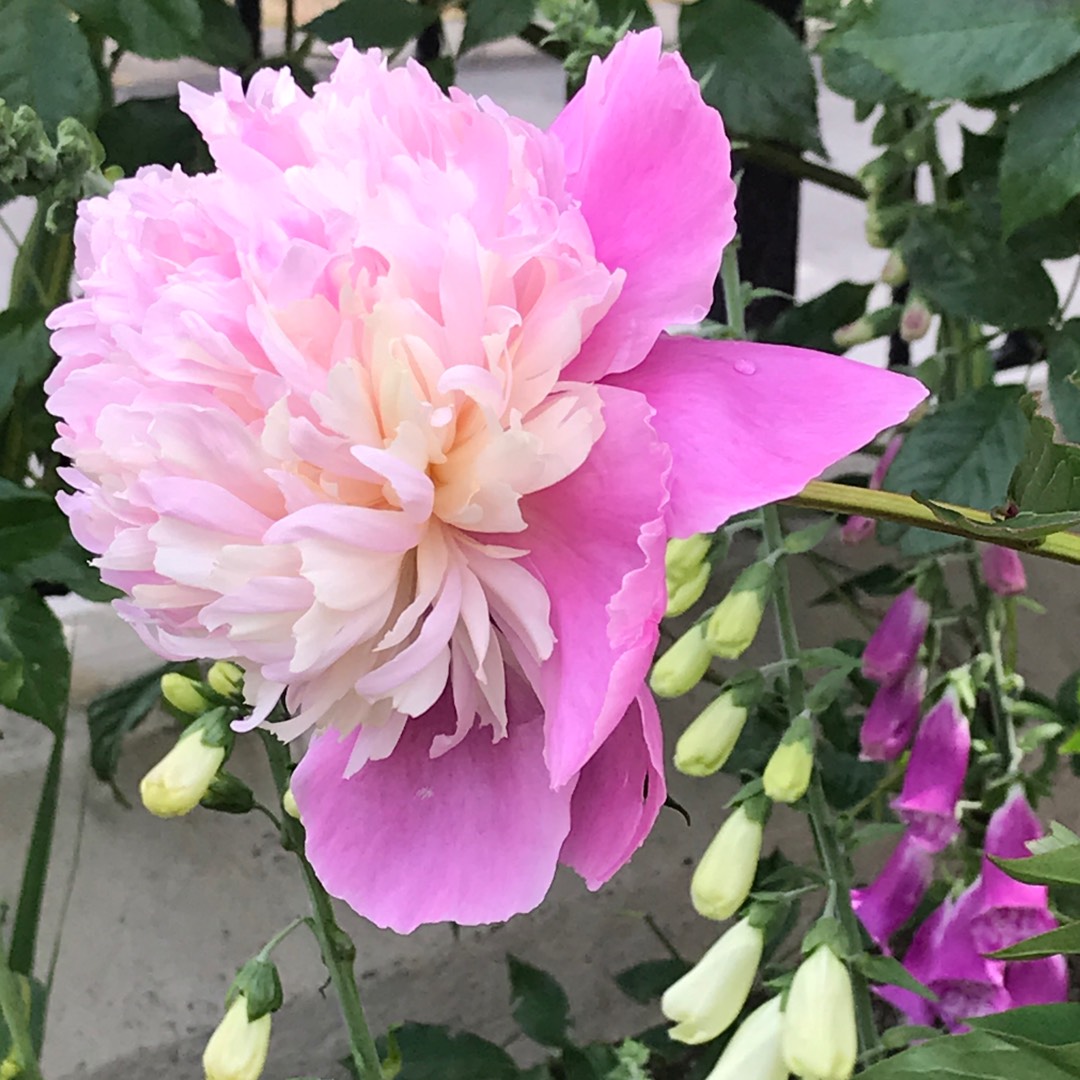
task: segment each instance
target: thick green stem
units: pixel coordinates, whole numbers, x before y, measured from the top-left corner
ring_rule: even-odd
[[[769,143],[751,142],[736,147],[746,160],[759,164],[801,179],[805,179],[837,192],[862,200],[867,199],[867,191],[857,178],[828,167],[807,160],[787,149]]]
[[[34,1049],[28,1021],[29,1011],[19,976],[11,969],[0,947],[0,1012],[11,1039],[12,1055],[21,1067],[20,1080],[42,1080]]]
[[[284,846],[297,855],[313,911],[313,929],[338,1000],[347,1029],[351,1060],[361,1080],[381,1080],[382,1070],[380,1059],[365,1015],[355,975],[355,945],[336,920],[330,898],[319,881],[305,855],[305,834],[302,824],[287,815],[282,816],[280,827]],[[260,731],[269,759],[271,771],[279,797],[283,797],[290,784],[290,759],[288,750],[272,733]]]

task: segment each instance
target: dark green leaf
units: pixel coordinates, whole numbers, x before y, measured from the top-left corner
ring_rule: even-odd
[[[699,0],[682,8],[680,16],[680,38],[682,54],[700,83],[705,100],[720,111],[730,132],[740,137],[774,140],[799,148],[823,153],[818,127],[815,77],[807,54],[791,29],[776,15],[752,0]]]
[[[68,533],[61,537],[59,544],[52,550],[21,562],[13,574],[15,580],[25,586],[43,583],[63,587],[87,599],[95,601],[108,601],[122,596],[119,591],[103,583],[97,570],[88,563],[91,557]]]
[[[111,38],[123,49],[151,59],[175,59],[189,53],[197,46],[203,27],[202,14],[198,0],[64,0],[94,32]]]
[[[935,500],[987,510],[1002,502],[1012,470],[1022,454],[1028,422],[1018,405],[1024,389],[1017,387],[988,387],[946,404],[913,428],[885,477],[884,488],[904,494],[915,491]],[[956,542],[954,538],[884,522],[879,527],[879,535],[884,543],[899,544],[904,554],[925,554],[942,549]]]
[[[849,282],[841,282],[819,296],[784,311],[765,332],[763,339],[771,343],[795,345],[832,353],[842,353],[844,349],[835,343],[833,335],[836,330],[854,321],[864,314],[872,285]]]
[[[1010,120],[1001,167],[1001,190],[1004,225],[1007,234],[1037,219],[1059,213],[1080,191],[1080,65],[1074,62],[1035,87],[1023,97],[1020,108]]]
[[[404,0],[344,0],[340,4],[309,22],[303,29],[326,42],[334,43],[348,36],[357,47],[399,48],[416,37],[437,18],[437,9]]]
[[[108,165],[119,165],[129,177],[142,165],[157,164],[169,167],[179,164],[189,174],[208,170],[212,165],[210,155],[193,122],[179,110],[179,101],[176,95],[161,98],[132,99],[110,109],[101,118],[97,131],[105,150]]]
[[[621,991],[633,1000],[645,1004],[658,1000],[667,989],[691,968],[687,962],[669,957],[665,959],[641,962],[615,975],[615,981]]]
[[[251,40],[240,19],[236,6],[226,0],[198,0],[202,18],[203,28],[198,40],[190,50],[192,55],[208,64],[239,70],[253,59]]]
[[[570,1024],[569,1015],[569,1002],[563,989],[551,975],[512,956],[507,956],[514,1019],[525,1034],[534,1041],[546,1046],[559,1047],[565,1045]]]
[[[566,1046],[562,1053],[560,1062],[565,1080],[605,1080],[609,1073],[618,1063],[614,1050],[605,1045],[598,1044],[586,1047]]]
[[[519,1070],[511,1057],[498,1046],[471,1033],[451,1034],[446,1027],[413,1023],[406,1023],[395,1032],[402,1059],[402,1067],[395,1080],[516,1080]]]
[[[4,619],[0,617],[0,707],[12,709],[24,682],[24,664],[22,654],[12,636],[10,628]],[[0,600],[0,610],[2,610],[2,605],[13,602],[8,598]]]
[[[896,986],[908,990],[933,1003],[938,997],[929,989],[913,977],[899,960],[894,957],[882,955],[862,954],[857,961],[857,966],[870,981],[879,984]]]
[[[1025,940],[992,954],[997,959],[1016,961],[1028,960],[1057,955],[1076,954],[1080,953],[1080,922],[1072,922],[1050,931]]]
[[[1074,1003],[1050,1005],[1020,1008],[988,1016],[969,1018],[968,1023],[974,1028],[999,1034],[1008,1037],[1017,1037],[1047,1046],[1071,1045],[1080,1029],[1080,1004]]]
[[[993,858],[994,863],[1015,879],[1028,884],[1051,884],[1080,885],[1080,845],[1070,845],[1050,852],[1021,859],[1003,859]]]
[[[596,0],[602,24],[617,28],[623,26],[627,19],[630,19],[630,30],[643,30],[656,24],[647,0]]]
[[[42,723],[55,733],[62,729],[66,717],[70,678],[70,658],[62,626],[47,604],[34,592],[26,590],[0,600],[0,638],[16,648],[22,660],[22,682],[9,705],[13,710]]]
[[[1051,335],[1047,343],[1048,387],[1055,418],[1068,441],[1080,442],[1080,319],[1072,319],[1065,323],[1061,330]]]
[[[48,551],[59,545],[67,531],[66,521],[53,499],[44,493],[24,488],[5,480],[0,480],[0,570],[8,569]]]
[[[16,975],[24,996],[23,1003],[26,1010],[23,1019],[27,1026],[34,1052],[38,1055],[42,1052],[47,1002],[47,987],[39,980],[32,976]],[[0,1015],[0,1062],[8,1061],[12,1048],[10,1034],[2,1015]]]
[[[917,490],[911,494],[915,500],[930,509],[938,520],[961,528],[975,538],[991,541],[1017,540],[1027,542],[1033,542],[1060,531],[1071,528],[1080,523],[1080,511],[1041,514],[1028,512],[1018,514],[1013,517],[987,522],[979,520],[952,507],[935,502],[922,496]]]
[[[517,35],[531,22],[535,8],[535,0],[468,0],[467,19],[460,52],[462,54],[482,44]]]
[[[877,0],[866,7],[866,13],[840,37],[844,47],[868,59],[912,92],[929,99],[971,99],[1007,93],[1047,75],[1080,53],[1080,15],[1073,0]]]
[[[0,312],[0,420],[4,417],[11,405],[14,392],[19,384],[40,380],[50,369],[54,360],[42,310],[9,308]]]
[[[823,78],[827,86],[836,93],[853,101],[872,105],[893,104],[902,101],[910,95],[889,75],[864,57],[832,42],[843,40],[841,34],[827,39],[821,50]]]
[[[1080,510],[1080,446],[1055,443],[1053,422],[1043,416],[1032,414],[1025,452],[1014,472],[1009,485],[1009,496],[1021,510],[1040,515],[1057,515]]]
[[[50,135],[63,117],[73,116],[92,125],[100,105],[100,91],[87,40],[58,0],[0,0],[0,95],[12,108],[25,103],[35,109]]]

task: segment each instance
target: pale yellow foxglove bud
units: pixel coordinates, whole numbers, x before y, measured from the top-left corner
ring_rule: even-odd
[[[247,1000],[243,994],[239,994],[228,1008],[223,1019],[208,1042],[203,1055],[203,1064],[206,1080],[259,1080],[267,1059],[271,1030],[271,1014],[267,1013],[254,1021],[249,1020]]]
[[[199,716],[210,708],[210,704],[200,691],[198,682],[178,672],[170,672],[162,676],[160,684],[163,697],[179,711],[192,716]]]
[[[730,688],[722,691],[690,724],[677,741],[674,756],[675,767],[684,774],[699,777],[709,776],[723,767],[734,749],[747,720],[748,709],[740,699],[739,688]]]
[[[764,808],[756,806],[753,800],[739,806],[731,813],[706,850],[693,875],[691,883],[691,900],[696,911],[705,917],[717,920],[727,919],[735,913],[746,899],[752,886],[762,846]]]
[[[650,687],[660,697],[673,698],[686,693],[695,687],[707,671],[711,661],[711,653],[705,643],[704,628],[698,624],[686,632],[655,662],[650,677]]]
[[[207,677],[207,681],[211,688],[223,697],[230,698],[237,698],[241,696],[244,679],[244,671],[237,665],[229,661],[217,661],[210,668]]]
[[[299,809],[294,795],[290,786],[286,791],[282,799],[282,803],[285,813],[296,820],[300,819]]]
[[[157,816],[166,818],[185,815],[193,810],[207,793],[226,756],[226,746],[211,746],[204,741],[201,730],[188,730],[169,752],[145,775],[140,784],[140,797],[146,809]]]
[[[738,659],[752,643],[758,632],[771,590],[773,570],[767,563],[757,563],[741,573],[729,592],[713,611],[708,621],[705,635],[707,644],[714,656],[726,659]]]
[[[764,792],[773,801],[788,804],[796,802],[805,795],[812,777],[814,762],[814,741],[813,730],[808,717],[801,716],[795,720],[770,758],[763,773]]]
[[[668,541],[665,553],[665,571],[669,581],[681,581],[693,576],[707,556],[712,544],[711,538],[705,534],[697,534],[685,539],[673,539]]]
[[[781,1045],[783,1022],[780,997],[776,997],[754,1011],[737,1029],[706,1080],[787,1080],[789,1071],[783,1060]]]
[[[696,965],[665,992],[661,1000],[661,1008],[665,1016],[677,1024],[667,1032],[671,1038],[690,1045],[697,1045],[716,1038],[730,1027],[745,1005],[761,960],[764,944],[764,932],[745,919],[733,926],[710,948]]]
[[[701,598],[709,581],[711,570],[710,564],[706,560],[699,565],[694,574],[676,583],[668,578],[668,598],[665,617],[674,617],[685,613]]]
[[[789,1070],[797,1076],[814,1080],[849,1080],[855,1069],[858,1045],[852,988],[849,973],[843,961],[826,945],[820,945],[799,966],[791,986],[784,1015],[782,1046],[784,1060]]]

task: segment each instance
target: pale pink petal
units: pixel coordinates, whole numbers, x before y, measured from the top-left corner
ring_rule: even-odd
[[[679,55],[663,52],[659,29],[625,36],[604,62],[593,60],[584,86],[553,123],[551,131],[565,147],[568,190],[578,198],[596,246],[596,255],[610,269],[624,269],[627,278],[617,302],[594,330],[566,372],[569,378],[591,380],[632,368],[643,359],[661,331],[674,324],[698,322],[708,312],[722,251],[735,233],[735,186],[731,178],[730,148],[719,113],[704,104],[699,88]]]
[[[622,720],[581,772],[571,805],[571,831],[563,847],[560,859],[575,869],[585,880],[589,889],[597,889],[628,861],[648,835],[665,800],[666,790],[663,769],[662,729],[654,698],[643,688]]]
[[[371,761],[348,780],[343,779],[356,734],[339,741],[335,732],[316,737],[294,773],[292,787],[307,834],[307,854],[326,889],[376,924],[406,934],[421,924],[451,920],[466,925],[496,922],[538,906],[552,882],[560,850],[570,827],[571,785],[552,791],[543,759],[543,725],[537,704],[516,694],[508,738],[493,744],[490,732],[475,727],[455,748],[435,758],[429,754],[433,738],[454,733],[456,720],[449,693],[427,715],[408,721],[392,754],[383,761]]]
[[[880,430],[903,421],[928,392],[919,381],[836,356],[791,347],[731,341],[713,341],[663,335],[646,361],[634,370],[608,379],[610,383],[643,393],[657,412],[652,425],[671,449],[673,461],[668,523],[672,536],[712,530],[734,514],[793,495],[830,465],[869,442]]]
[[[542,693],[547,719],[546,755],[554,786],[560,786],[576,774],[621,719],[640,690],[655,648],[658,623],[666,603],[663,520],[669,459],[665,448],[652,434],[649,405],[641,395],[610,387],[603,389],[605,431],[584,464],[564,481],[524,499],[530,553],[522,560],[545,587],[551,602],[551,624],[558,645],[541,671]]]

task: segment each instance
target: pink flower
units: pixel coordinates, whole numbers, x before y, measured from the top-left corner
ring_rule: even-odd
[[[1067,961],[1064,956],[1057,955],[1036,960],[1011,962],[1006,965],[1004,978],[1011,1008],[1063,1003],[1068,1000],[1069,993]]]
[[[865,888],[853,890],[851,896],[853,908],[872,939],[887,953],[889,939],[912,917],[933,879],[934,861],[932,852],[915,838],[905,833],[896,847],[878,877]]]
[[[847,544],[858,544],[870,538],[874,533],[876,526],[875,520],[856,514],[850,516],[840,529],[840,539]],[[874,468],[868,483],[869,490],[880,490],[889,469],[903,442],[903,436],[897,435],[890,440]]]
[[[900,795],[892,804],[893,809],[909,828],[910,833],[933,851],[943,850],[957,834],[956,806],[963,788],[970,751],[970,731],[968,721],[960,708],[955,691],[950,689],[925,717],[915,740]]]
[[[1022,560],[1015,550],[995,545],[985,545],[981,551],[981,562],[984,579],[988,587],[999,596],[1006,597],[1022,594],[1027,588],[1026,574]]]
[[[415,63],[390,71],[380,55],[339,44],[334,75],[308,99],[285,71],[256,73],[246,91],[227,73],[214,97],[184,88],[181,101],[207,139],[218,170],[195,178],[151,167],[80,208],[76,268],[82,296],[52,315],[59,364],[48,385],[74,494],[61,499],[78,539],[99,555],[104,579],[130,594],[117,608],[163,656],[233,658],[245,664],[251,727],[264,722],[282,693],[292,718],[274,728],[283,739],[314,733],[292,781],[313,864],[328,889],[376,923],[406,932],[425,921],[495,922],[540,903],[561,860],[599,888],[643,842],[664,799],[660,724],[645,682],[665,605],[665,541],[713,528],[734,513],[793,494],[825,467],[906,416],[925,394],[917,382],[833,357],[782,347],[666,336],[664,327],[701,319],[709,306],[721,252],[735,230],[728,140],[679,56],[662,54],[659,31],[626,36],[546,133],[458,90],[446,97]]]
[[[950,904],[945,902],[926,918],[916,931],[903,960],[904,967],[919,982],[926,985],[933,971],[934,956],[939,945],[939,931],[949,914]],[[924,997],[908,989],[890,985],[884,985],[873,988],[876,994],[891,1004],[904,1015],[908,1024],[924,1026],[933,1024],[936,1017],[934,1005]]]
[[[864,649],[861,668],[865,677],[879,683],[894,682],[906,672],[914,662],[926,633],[931,612],[930,606],[918,596],[914,588],[910,588],[896,597]]]
[[[866,712],[860,732],[861,758],[865,760],[882,761],[896,760],[910,744],[918,726],[926,688],[927,670],[922,664],[915,663],[896,681],[880,685]]]

